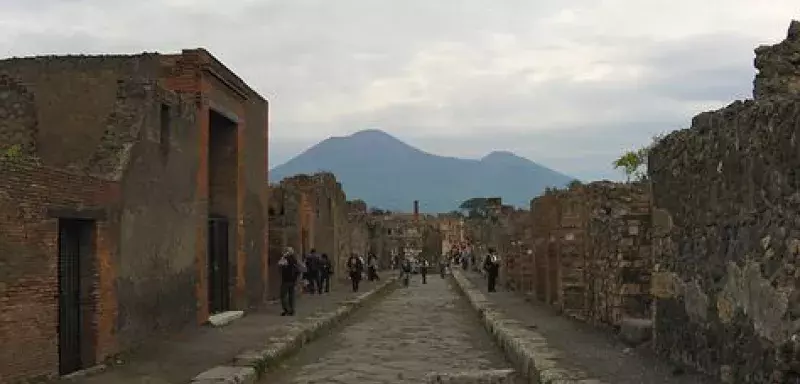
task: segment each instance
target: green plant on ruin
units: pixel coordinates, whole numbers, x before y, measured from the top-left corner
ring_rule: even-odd
[[[646,177],[646,164],[648,152],[645,147],[637,150],[629,151],[625,153],[613,162],[614,169],[621,169],[624,174],[625,174],[627,182],[636,181],[643,181]]]
[[[14,144],[4,148],[0,148],[0,162],[9,163],[13,163],[21,161],[24,159],[24,152],[21,145],[17,144]]]
[[[568,184],[568,188],[571,189],[573,189],[582,186],[583,184],[580,180],[576,179],[574,179]]]
[[[647,169],[647,164],[650,152],[662,139],[664,135],[657,135],[653,137],[651,144],[642,148],[626,152],[612,163],[615,169],[621,169],[624,174],[625,174],[627,182],[638,182],[646,180],[648,176]]]

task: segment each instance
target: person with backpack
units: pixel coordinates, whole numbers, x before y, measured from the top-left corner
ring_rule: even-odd
[[[329,293],[330,289],[330,279],[333,274],[333,267],[331,262],[327,254],[323,253],[320,259],[320,266],[319,270],[320,278],[319,294],[323,294],[323,288],[325,293]]]
[[[484,261],[483,265],[483,269],[486,271],[488,280],[488,292],[496,292],[496,285],[497,277],[499,273],[500,263],[499,257],[493,247],[488,249],[489,252]]]
[[[321,284],[320,266],[321,262],[320,256],[317,253],[316,249],[312,248],[309,253],[306,257],[306,277],[308,281],[308,292],[313,294],[314,293],[322,293]]]
[[[353,292],[358,292],[360,283],[364,269],[364,264],[363,259],[355,254],[351,254],[351,256],[347,262],[347,266],[352,285]]]
[[[278,263],[280,270],[281,279],[280,290],[280,299],[283,311],[280,316],[293,316],[295,313],[295,290],[299,276],[303,273],[303,268],[296,256],[293,248],[287,247]]]

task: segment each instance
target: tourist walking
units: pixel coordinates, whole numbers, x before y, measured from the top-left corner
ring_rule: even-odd
[[[302,273],[302,267],[298,260],[293,248],[287,247],[278,263],[281,274],[280,298],[283,311],[280,316],[291,316],[295,314],[295,289],[297,284],[298,278]]]
[[[355,254],[351,254],[351,256],[347,262],[347,266],[352,285],[353,292],[358,292],[360,283],[364,270],[364,264],[363,259]]]
[[[368,270],[367,268],[368,280],[371,281],[379,281],[380,279],[377,273],[377,258],[374,254],[370,253],[367,260]]]
[[[321,260],[319,255],[316,250],[317,249],[312,248],[307,256],[305,261],[306,267],[306,277],[308,281],[308,292],[313,294],[314,293],[321,293],[321,281],[320,268]]]
[[[327,254],[323,253],[320,258],[319,275],[320,273],[320,283],[319,292],[320,294],[324,292],[329,294],[330,288],[330,279],[333,274],[333,267],[331,262]]]
[[[419,265],[422,282],[424,284],[428,283],[427,282],[427,278],[426,280],[429,264],[429,263],[426,259],[422,259]]]
[[[401,264],[400,267],[401,274],[401,278],[403,282],[404,287],[409,287],[413,267],[410,258],[405,258]]]
[[[499,257],[496,253],[495,248],[489,248],[489,252],[484,261],[483,266],[484,272],[485,270],[487,274],[488,292],[496,292],[496,285],[497,277],[499,273],[500,263]]]

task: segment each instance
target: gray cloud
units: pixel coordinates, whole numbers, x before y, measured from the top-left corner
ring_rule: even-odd
[[[557,2],[461,0],[412,0],[400,2],[387,0],[231,0],[222,7],[214,0],[26,0],[0,0],[0,51],[19,56],[36,54],[168,51],[205,46],[271,100],[271,160],[275,165],[329,135],[340,135],[366,128],[381,128],[430,152],[476,158],[496,149],[511,150],[559,170],[586,179],[617,176],[608,164],[622,151],[647,143],[653,134],[686,126],[694,114],[751,95],[753,47],[782,39],[789,18],[797,14],[796,0],[773,0],[767,8],[746,0],[674,0],[668,10],[657,0],[561,1]]]

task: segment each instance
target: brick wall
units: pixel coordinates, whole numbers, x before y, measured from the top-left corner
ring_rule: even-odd
[[[0,230],[0,308],[0,338],[4,344],[0,351],[0,382],[13,382],[19,379],[58,375],[58,277],[57,266],[58,244],[58,219],[54,217],[54,209],[85,210],[89,208],[102,208],[105,212],[119,200],[119,184],[76,173],[25,163],[0,163]],[[92,261],[91,294],[94,304],[84,309],[94,332],[85,338],[84,343],[91,356],[83,357],[90,361],[96,361],[117,350],[115,335],[117,305],[114,281],[116,272],[110,265],[116,252],[108,241],[115,236],[107,223],[101,221],[95,226],[96,246]]]

